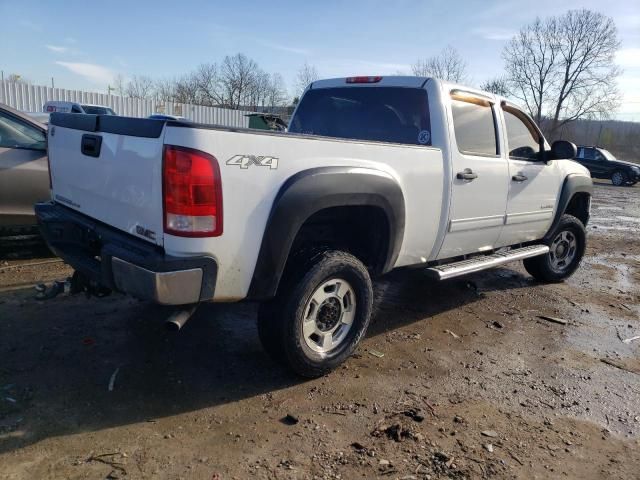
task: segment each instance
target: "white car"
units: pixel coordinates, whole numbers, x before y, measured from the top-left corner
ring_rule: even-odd
[[[576,146],[563,140],[549,146],[535,123],[522,111],[504,99],[475,89],[420,77],[353,77],[312,82],[305,92],[291,120],[288,133],[117,117],[87,117],[52,113],[48,137],[52,180],[52,201],[35,208],[49,246],[75,268],[87,287],[100,286],[163,304],[181,305],[248,300],[261,301],[258,318],[259,335],[267,352],[303,376],[317,377],[336,367],[351,354],[366,331],[372,311],[372,279],[398,267],[420,267],[442,280],[524,258],[525,268],[540,281],[562,281],[577,269],[585,250],[592,184],[588,171],[572,160]]]
[[[47,101],[43,107],[43,112],[51,114],[55,112],[62,113],[80,113],[100,115],[117,115],[115,111],[109,107],[100,105],[84,104],[66,101]]]

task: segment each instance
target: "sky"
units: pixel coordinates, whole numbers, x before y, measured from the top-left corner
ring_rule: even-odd
[[[617,25],[622,45],[616,60],[624,72],[618,83],[624,100],[615,118],[640,121],[640,0],[546,0],[528,1],[480,0],[388,0],[306,0],[179,1],[111,0],[105,2],[65,0],[0,0],[0,68],[5,74],[16,73],[36,84],[51,84],[52,76],[57,87],[105,92],[115,75],[146,75],[155,78],[174,78],[195,69],[199,64],[220,61],[224,56],[241,52],[254,59],[264,71],[281,73],[293,95],[296,73],[305,62],[316,67],[321,77],[407,73],[415,61],[437,54],[448,45],[455,47],[467,62],[468,84],[476,85],[503,72],[502,48],[520,27],[540,16],[561,14],[572,8],[589,8],[611,16]]]

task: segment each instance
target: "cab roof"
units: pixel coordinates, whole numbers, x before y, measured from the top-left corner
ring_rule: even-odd
[[[426,77],[406,76],[363,76],[361,77],[346,77],[326,79],[315,81],[308,87],[312,89],[319,88],[354,87],[373,87],[377,86],[396,87],[422,88],[430,78]],[[350,82],[351,79],[364,80],[360,81]],[[365,82],[364,79],[371,79]]]
[[[431,81],[435,82],[445,89],[452,91],[456,90],[484,97],[498,103],[505,99],[503,97],[472,87],[445,81],[431,77],[390,75],[388,76],[369,76],[347,77],[325,79],[316,81],[309,85],[308,89],[355,87],[363,88],[370,87],[393,87],[424,88],[427,82]]]

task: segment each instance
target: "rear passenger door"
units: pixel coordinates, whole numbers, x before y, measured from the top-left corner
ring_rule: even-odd
[[[539,153],[544,145],[544,138],[534,123],[524,112],[503,102],[502,109],[505,131],[505,149],[509,167],[509,189],[505,225],[499,241],[500,247],[541,239],[551,225],[556,202],[563,178],[558,169],[556,161],[546,162]]]
[[[492,250],[496,245],[503,227],[509,186],[508,169],[507,161],[501,155],[496,106],[491,98],[459,90],[453,90],[445,101],[449,103],[450,120],[449,129],[452,175],[451,193],[447,231],[441,248],[437,258],[442,259],[477,252]]]

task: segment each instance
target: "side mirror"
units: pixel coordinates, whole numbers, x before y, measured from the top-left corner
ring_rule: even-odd
[[[552,143],[551,150],[551,159],[574,159],[577,155],[577,148],[575,144],[571,142],[563,140],[558,140]]]

